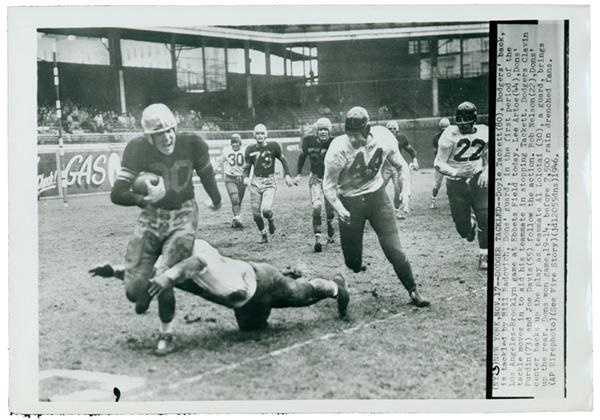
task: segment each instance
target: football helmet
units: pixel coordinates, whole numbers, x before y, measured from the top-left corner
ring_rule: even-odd
[[[320,140],[324,141],[328,139],[329,138],[332,127],[331,121],[327,118],[326,117],[322,117],[317,120],[316,124],[317,136]],[[327,133],[325,133],[321,130],[327,130]]]
[[[176,118],[170,109],[165,105],[161,103],[156,103],[150,105],[143,110],[142,114],[141,123],[144,133],[149,135],[161,133],[172,129],[176,130],[177,126]]]
[[[399,129],[399,127],[398,123],[394,120],[391,120],[393,121],[389,121],[386,125],[386,128],[392,132],[392,133],[396,133]]]
[[[237,133],[235,133],[231,136],[230,143],[234,151],[235,150],[236,151],[240,149],[242,143],[241,136]]]
[[[346,116],[345,123],[345,132],[360,132],[365,138],[369,135],[370,131],[369,116],[367,111],[364,107],[356,106],[349,110]]]
[[[473,103],[469,102],[463,102],[457,107],[456,116],[456,123],[462,133],[465,133],[470,131],[477,120],[477,109]]]
[[[441,118],[438,124],[439,128],[443,131],[444,130],[449,126],[450,126],[450,122],[448,118]]]

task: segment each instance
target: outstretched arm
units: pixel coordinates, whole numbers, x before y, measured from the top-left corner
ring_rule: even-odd
[[[176,264],[150,280],[149,292],[151,296],[158,294],[164,290],[177,285],[188,279],[192,279],[194,275],[202,275],[207,269],[207,261],[198,255],[193,255]]]
[[[326,156],[326,161],[323,182],[323,191],[325,197],[336,211],[339,217],[342,222],[346,222],[350,219],[350,214],[339,199],[338,194],[338,181],[342,168],[343,167],[333,160],[328,160]]]

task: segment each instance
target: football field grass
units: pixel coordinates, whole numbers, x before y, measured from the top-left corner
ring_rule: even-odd
[[[39,366],[41,375],[39,396],[41,400],[80,399],[112,400],[112,386],[121,388],[121,400],[176,401],[271,399],[374,399],[485,398],[486,273],[477,270],[477,245],[460,239],[451,220],[444,186],[439,194],[437,210],[428,209],[433,176],[431,168],[414,174],[412,212],[405,220],[397,220],[403,247],[409,257],[421,294],[433,303],[430,308],[418,309],[409,304],[409,297],[382,253],[373,230],[367,225],[364,241],[365,273],[351,274],[344,268],[339,242],[324,247],[323,253],[313,254],[310,200],[306,176],[300,186],[289,188],[279,181],[274,207],[277,231],[268,245],[258,245],[259,235],[251,219],[249,196],[244,198],[242,220],[246,226],[242,231],[230,229],[231,209],[223,184],[219,184],[225,204],[217,213],[202,207],[207,195],[199,188],[196,195],[201,204],[198,237],[205,239],[227,256],[270,263],[281,268],[290,265],[300,268],[306,275],[331,277],[339,269],[346,277],[351,295],[348,323],[337,318],[336,302],[330,298],[310,307],[273,310],[268,329],[261,332],[239,332],[231,310],[178,290],[175,328],[178,351],[162,359],[153,354],[159,323],[156,301],[145,315],[136,315],[120,281],[90,277],[86,271],[95,264],[107,261],[121,264],[139,209],[112,205],[107,195],[71,197],[68,209],[58,200],[39,201]]]

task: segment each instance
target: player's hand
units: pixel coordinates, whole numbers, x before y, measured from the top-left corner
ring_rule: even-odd
[[[293,182],[290,176],[291,175],[285,175],[285,182],[288,187],[292,187],[293,186]]]
[[[481,173],[478,180],[478,186],[481,188],[487,188],[488,186],[488,172],[485,168]]]
[[[250,184],[250,179],[249,177],[245,177],[243,181],[244,185],[249,186]]]
[[[162,274],[155,277],[150,280],[150,285],[148,291],[151,297],[160,294],[164,290],[172,286],[170,279],[166,275]]]
[[[148,194],[144,197],[144,201],[147,203],[153,204],[163,199],[166,194],[166,191],[163,177],[159,175],[159,181],[157,185],[153,185],[148,179],[145,183],[147,188]]]
[[[299,173],[294,179],[294,185],[298,186],[300,182],[301,178],[301,176]]]
[[[206,203],[207,208],[213,211],[219,210],[222,206],[222,202],[221,200],[218,204],[214,204],[211,200],[208,200]]]
[[[420,167],[419,166],[417,159],[416,158],[409,164],[409,168],[414,171],[418,171]]]
[[[106,263],[106,264],[95,266],[87,272],[93,276],[97,276],[106,278],[111,277],[114,275],[114,270],[112,266],[110,264]]]
[[[342,223],[349,223],[350,221],[351,214],[350,213],[347,209],[343,208],[341,208],[337,210],[337,211],[339,219]]]

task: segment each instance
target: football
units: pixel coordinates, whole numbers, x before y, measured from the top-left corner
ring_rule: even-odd
[[[148,191],[147,190],[146,181],[148,181],[153,185],[157,185],[159,182],[160,176],[153,173],[147,172],[140,172],[137,176],[133,182],[131,189],[135,193],[143,195],[147,195]]]

